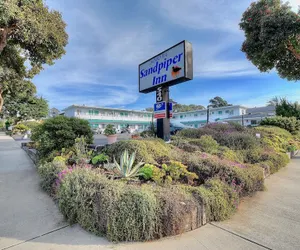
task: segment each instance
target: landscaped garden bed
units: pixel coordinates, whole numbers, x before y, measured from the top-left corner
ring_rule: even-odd
[[[286,151],[288,147],[299,148],[297,138],[283,129],[272,127],[260,127],[253,129],[247,129],[237,125],[227,124],[212,124],[200,129],[183,130],[167,144],[161,140],[152,138],[121,141],[105,147],[99,152],[88,151],[85,137],[89,141],[91,135],[86,123],[76,119],[62,118],[52,118],[34,130],[32,138],[35,142],[40,158],[38,165],[38,171],[41,177],[41,185],[57,202],[60,210],[71,224],[78,223],[87,230],[97,235],[105,236],[112,241],[147,241],[183,233],[197,228],[211,221],[219,221],[229,218],[238,208],[240,199],[256,192],[264,190],[264,178],[286,166],[289,161]],[[68,133],[64,133],[65,128],[69,128]],[[63,122],[69,126],[61,124]]]

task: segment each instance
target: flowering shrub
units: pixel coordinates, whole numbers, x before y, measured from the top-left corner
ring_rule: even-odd
[[[186,157],[183,162],[189,167],[189,171],[196,173],[199,179],[199,183],[201,184],[205,183],[206,180],[217,177],[231,186],[233,180],[236,185],[240,185],[242,188],[241,195],[243,196],[263,189],[263,171],[261,167],[255,166],[250,166],[240,163],[236,162],[232,162],[228,160],[222,160],[215,156],[203,157],[199,154],[195,153],[196,154],[191,154]]]

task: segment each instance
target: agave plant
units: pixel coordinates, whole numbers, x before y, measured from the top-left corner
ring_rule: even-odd
[[[116,169],[116,170],[121,178],[131,178],[136,177],[140,175],[139,170],[144,164],[144,162],[141,162],[135,165],[136,166],[133,165],[135,161],[136,156],[136,152],[132,153],[131,157],[128,152],[128,150],[125,150],[122,154],[120,158],[120,163],[119,165],[115,159],[114,158],[114,162]]]

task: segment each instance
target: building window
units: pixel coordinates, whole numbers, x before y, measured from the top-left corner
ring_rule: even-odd
[[[173,119],[176,119],[176,116],[173,116]]]
[[[224,113],[222,111],[218,111],[218,114],[221,115]]]
[[[233,115],[234,114],[234,110],[230,110],[230,115]]]
[[[214,114],[214,112],[211,113]]]
[[[98,110],[94,110],[94,114],[97,115],[99,115],[99,111]]]
[[[199,114],[194,114],[195,117],[199,116],[197,115]]]
[[[183,116],[183,115],[181,115],[180,117],[182,120]]]
[[[228,110],[226,110],[225,113],[227,114],[231,111]]]

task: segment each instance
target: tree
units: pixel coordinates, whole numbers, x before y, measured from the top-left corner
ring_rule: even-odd
[[[211,107],[215,108],[227,106],[232,106],[232,104],[230,104],[225,100],[222,98],[218,96],[215,97],[209,101]]]
[[[60,12],[49,10],[42,0],[6,0],[0,2],[0,110],[1,112],[4,100],[2,95],[6,87],[13,80],[17,80],[21,81],[25,79],[31,78],[42,70],[44,64],[53,65],[55,60],[61,58],[65,53],[65,47],[69,38],[65,31],[66,24],[63,22]],[[30,68],[25,67],[25,62],[30,62]]]
[[[242,46],[242,51],[246,53],[248,59],[262,72],[267,72],[273,69],[277,70],[280,77],[295,81],[300,80],[300,9],[298,14],[292,11],[292,10],[288,3],[284,4],[279,0],[259,0],[258,2],[252,3],[250,7],[245,11],[241,20],[240,27],[245,33],[246,39]]]
[[[47,116],[48,112],[48,104],[45,99],[36,97],[36,89],[35,85],[31,82],[27,80],[20,81],[12,81],[11,84],[7,85],[3,93],[5,102],[1,115],[1,117],[10,118],[17,122],[21,120],[35,119],[39,119]]]
[[[154,108],[150,107],[145,109],[145,110],[149,112],[154,112]]]
[[[276,107],[276,114],[277,116],[290,117],[295,117],[298,119],[300,119],[300,107],[298,103],[298,102],[293,103],[288,101],[286,98],[281,98],[277,104]]]
[[[279,104],[280,100],[278,97],[275,97],[273,98],[269,101],[267,102],[267,106],[277,106]]]

